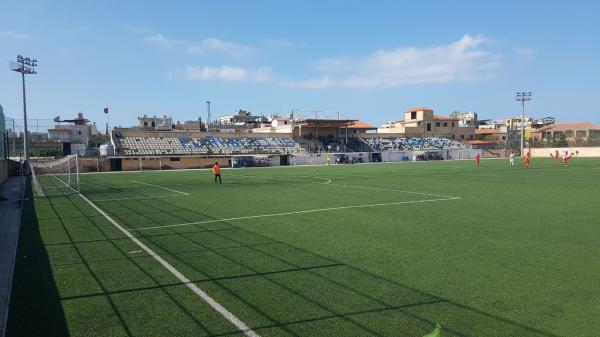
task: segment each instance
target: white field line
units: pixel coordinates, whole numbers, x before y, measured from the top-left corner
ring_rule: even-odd
[[[79,191],[78,191],[71,186],[70,186],[61,179],[59,178],[55,175],[53,175],[53,177],[60,181],[63,184],[67,187],[74,191],[75,193],[79,193]]]
[[[167,194],[165,195],[144,196],[140,197],[125,197],[117,198],[99,199],[95,199],[92,201],[97,202],[114,201],[127,200],[148,199],[160,198],[173,197],[178,197],[182,195],[178,194]]]
[[[137,181],[132,181],[132,182],[145,185],[151,186],[162,189],[188,196],[190,195],[190,194],[172,189],[168,188],[153,184]]]
[[[332,183],[328,185],[333,186],[338,186],[351,188],[366,189],[378,190],[383,191],[387,191],[403,193],[410,194],[421,195],[434,197],[445,198],[458,198],[460,197],[432,194],[428,193],[411,191],[401,190],[386,188],[373,187],[365,186],[349,185]]]
[[[253,330],[236,316],[215,300],[183,274],[151,249],[134,236],[126,229],[118,223],[86,197],[82,194],[79,194],[85,201],[136,244],[144,251],[150,255],[180,281],[184,284],[222,316],[242,332],[245,336],[252,337],[260,337],[260,335]]]
[[[292,181],[283,177],[261,176],[250,175],[236,174],[227,174],[227,176],[249,177],[262,179],[283,181],[292,182]],[[301,183],[320,184],[330,184],[333,180],[329,178],[318,177],[312,176],[291,176],[294,177],[302,178],[319,179],[324,181],[316,183],[312,182],[303,182]]]
[[[270,217],[274,217],[290,215],[311,213],[331,211],[346,209],[364,208],[371,207],[385,206],[407,204],[432,202],[462,199],[459,197],[443,197],[445,198],[404,201],[369,204],[355,205],[335,207],[314,209],[279,213],[263,214],[248,216],[218,219],[202,221],[168,225],[137,228],[130,228],[129,231],[138,231],[163,228],[187,226],[201,224],[221,222]]]

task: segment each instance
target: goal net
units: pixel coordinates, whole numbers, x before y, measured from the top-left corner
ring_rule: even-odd
[[[52,160],[38,160],[29,162],[31,170],[33,186],[35,193],[39,196],[57,196],[70,194],[79,192],[79,181],[78,158],[75,154],[60,159]]]

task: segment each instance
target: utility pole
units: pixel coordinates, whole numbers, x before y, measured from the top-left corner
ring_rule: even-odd
[[[35,68],[37,65],[37,59],[31,59],[28,57],[24,57],[21,55],[17,55],[17,62],[10,62],[10,69],[16,72],[21,73],[22,77],[23,106],[24,130],[24,138],[23,142],[24,156],[24,161],[27,161],[29,157],[28,153],[27,138],[27,121],[26,98],[25,75],[36,74]]]
[[[532,92],[517,92],[516,95],[516,100],[521,102],[521,135],[520,150],[521,156],[524,156],[524,144],[525,124],[524,120],[525,116],[525,101],[529,101],[531,100]]]

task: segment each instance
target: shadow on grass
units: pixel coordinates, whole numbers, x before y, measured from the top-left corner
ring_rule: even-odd
[[[15,267],[7,326],[6,337],[29,336],[65,336],[69,335],[57,288],[56,288],[48,255],[42,240],[30,184],[28,184],[27,193],[28,199],[24,200]]]

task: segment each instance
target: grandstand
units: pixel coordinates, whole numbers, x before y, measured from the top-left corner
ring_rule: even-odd
[[[222,137],[211,135],[207,135],[200,137],[194,137],[186,135],[174,136],[131,136],[127,135],[122,132],[115,132],[114,137],[116,152],[119,155],[129,156],[142,155],[152,155],[157,156],[164,155],[168,156],[177,155],[216,155],[263,154],[280,154],[297,153],[303,151],[302,147],[291,138],[241,137],[237,138],[229,137]]]
[[[122,132],[115,132],[114,137],[117,155],[131,156],[142,155],[168,156],[177,155],[230,155],[253,154],[286,154],[304,152],[301,143],[307,143],[309,149],[317,149],[313,152],[325,151],[330,152],[369,152],[392,151],[418,151],[456,149],[465,149],[470,147],[458,141],[445,138],[435,137],[428,138],[422,137],[411,138],[407,137],[352,138],[344,145],[342,140],[327,141],[311,140],[309,145],[306,140],[300,139],[298,143],[290,137],[241,137],[206,135],[202,136],[177,135],[157,136],[126,135]]]
[[[374,151],[400,151],[405,150],[414,151],[435,150],[458,149],[468,148],[468,146],[458,141],[445,138],[431,137],[433,138],[425,138],[421,137],[415,138],[394,137],[390,138],[372,138],[360,139]]]

